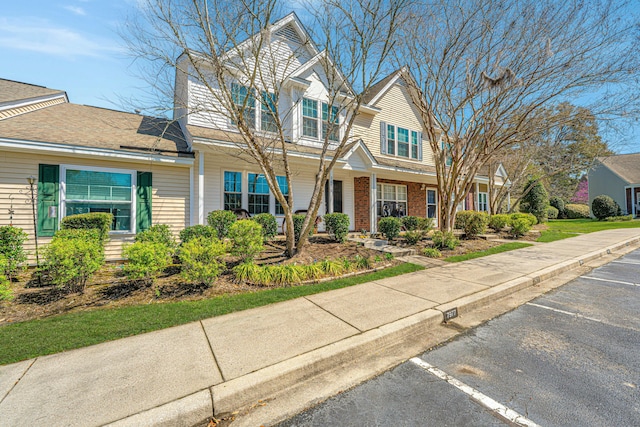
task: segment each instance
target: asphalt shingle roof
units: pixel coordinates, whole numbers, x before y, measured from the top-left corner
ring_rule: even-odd
[[[51,89],[41,86],[4,79],[0,79],[0,104],[36,98],[57,94],[63,94],[66,92],[59,90]]]
[[[604,165],[630,184],[640,183],[640,153],[635,153],[631,154],[624,154],[600,158],[598,160]]]

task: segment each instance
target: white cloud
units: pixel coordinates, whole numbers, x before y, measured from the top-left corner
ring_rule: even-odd
[[[65,5],[67,6],[63,6],[63,8],[77,15],[84,16],[87,14],[83,8],[69,5]]]
[[[47,20],[35,19],[30,20],[0,18],[0,47],[11,49],[31,51],[70,58],[83,56],[88,57],[107,57],[122,50],[113,40],[95,37],[77,32],[71,29],[54,25]]]

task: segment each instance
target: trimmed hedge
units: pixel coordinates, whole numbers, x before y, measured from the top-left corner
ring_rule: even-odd
[[[559,215],[559,210],[553,206],[549,206],[547,209],[547,215],[548,219],[557,219]]]
[[[108,241],[108,234],[111,228],[113,221],[113,215],[109,213],[86,213],[63,217],[61,221],[61,229],[94,229],[98,230],[101,241]]]
[[[343,213],[332,213],[324,215],[324,220],[328,234],[336,240],[341,243],[345,241],[348,234],[350,222],[348,215]]]
[[[557,196],[552,196],[549,200],[550,205],[558,210],[558,214],[557,218],[563,218],[566,216],[565,209],[565,204],[564,200]]]
[[[206,225],[202,225],[198,224],[198,225],[189,226],[180,231],[180,239],[183,245],[188,242],[194,239],[199,238],[203,238],[209,240],[217,237],[217,232],[213,227]]]
[[[384,217],[379,220],[378,225],[378,230],[384,235],[386,239],[390,241],[394,239],[399,236],[400,231],[401,227],[401,222],[399,218],[395,217]]]
[[[617,202],[613,200],[610,196],[604,195],[599,195],[593,199],[592,203],[591,208],[593,214],[597,219],[602,220],[609,217],[619,216],[621,215],[621,211],[620,207]]]
[[[569,219],[590,218],[590,210],[588,205],[580,204],[565,204],[565,213],[567,218]]]
[[[490,217],[488,226],[495,231],[499,232],[505,228],[510,222],[510,216],[507,214],[495,214]]]

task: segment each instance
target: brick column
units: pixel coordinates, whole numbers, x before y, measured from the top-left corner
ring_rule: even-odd
[[[370,203],[369,177],[356,177],[354,180],[354,202],[355,208],[354,217],[354,225],[356,232],[363,229],[370,230],[370,213],[369,209]]]

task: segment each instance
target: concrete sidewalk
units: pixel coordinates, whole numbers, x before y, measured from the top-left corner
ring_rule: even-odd
[[[377,373],[355,367],[363,360],[374,361],[376,369],[387,368],[434,345],[431,333],[442,323],[444,312],[455,307],[459,315],[489,305],[495,300],[613,252],[624,253],[640,244],[640,229],[621,229],[588,234],[568,239],[350,287],[205,320],[198,322],[0,367],[0,426],[45,425],[58,426],[139,425],[196,425],[215,415],[224,414],[266,400],[304,382],[321,382],[324,374],[337,368],[354,367],[352,383]],[[326,383],[327,391],[336,385]]]

